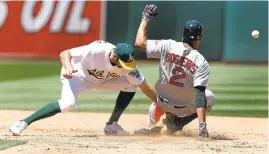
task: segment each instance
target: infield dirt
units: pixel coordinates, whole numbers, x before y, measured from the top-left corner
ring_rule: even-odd
[[[27,144],[11,148],[0,152],[2,154],[14,154],[18,153],[29,154],[54,154],[58,153],[77,154],[124,154],[177,154],[182,153],[186,154],[191,153],[195,154],[206,153],[226,153],[263,154],[268,153],[268,118],[246,118],[220,117],[208,116],[207,121],[208,128],[210,135],[210,139],[206,141],[201,141],[196,139],[198,124],[196,119],[182,130],[184,131],[173,137],[164,135],[152,137],[130,136],[125,137],[109,136],[104,135],[103,130],[105,123],[111,114],[105,113],[67,113],[59,114],[51,118],[45,119],[34,123],[29,127],[19,136],[12,136],[8,129],[11,123],[32,113],[32,111],[14,111],[0,110],[0,139],[28,140]],[[135,130],[146,126],[147,114],[123,114],[119,122],[123,128],[132,133]]]

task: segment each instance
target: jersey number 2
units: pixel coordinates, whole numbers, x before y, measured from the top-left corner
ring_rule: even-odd
[[[176,86],[183,87],[184,85],[184,84],[177,81],[179,79],[185,78],[186,74],[184,70],[180,67],[175,67],[172,71],[173,75],[174,76],[170,77],[169,84],[175,85]]]

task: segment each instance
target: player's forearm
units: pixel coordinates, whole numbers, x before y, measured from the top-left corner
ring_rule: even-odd
[[[60,53],[60,57],[62,64],[66,70],[68,68],[73,68],[72,64],[71,63],[71,55],[69,51],[67,50],[65,51],[64,51]]]
[[[195,104],[197,108],[198,109],[196,109],[199,122],[205,122],[206,120],[206,102],[205,87],[199,86],[200,87],[195,87]]]
[[[144,80],[144,82],[140,85],[139,86],[139,87],[144,94],[154,102],[157,102],[157,94],[154,88],[149,84],[148,84],[146,80]]]
[[[135,42],[135,47],[136,47],[143,51],[146,51],[147,45],[147,29],[148,21],[144,20],[142,20],[138,29]]]

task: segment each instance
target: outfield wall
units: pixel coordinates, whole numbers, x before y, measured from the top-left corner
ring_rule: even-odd
[[[160,6],[157,10],[161,13],[149,24],[148,37],[150,39],[170,39],[181,40],[181,34],[183,29],[183,25],[190,19],[198,19],[203,23],[205,28],[204,31],[205,35],[201,47],[203,54],[208,58],[214,60],[220,60],[222,51],[221,43],[222,35],[222,21],[221,17],[222,9],[222,2],[182,2],[178,1],[168,3],[165,1],[159,1],[155,2],[149,2],[154,3]],[[112,2],[107,2],[107,12],[111,12],[107,14],[107,32],[106,38],[112,42],[116,42],[122,39],[132,43],[136,35],[137,29],[141,20],[141,13],[144,7],[148,2],[139,1],[131,2],[114,2],[110,1]],[[113,17],[120,17],[122,19],[129,22],[121,22],[119,25],[118,22],[114,22]],[[121,8],[127,13],[122,14]],[[141,52],[137,52],[137,54],[142,54]],[[115,9],[119,6],[120,9]],[[209,18],[210,15],[213,18]]]
[[[224,25],[223,42],[223,60],[242,61],[266,61],[268,57],[268,2],[264,1],[260,2],[250,1],[243,2],[241,1],[239,2],[232,1],[224,3],[224,7],[226,11],[224,13],[224,20],[223,27]],[[251,37],[251,32],[256,29],[260,31],[260,35],[259,39],[254,39]]]
[[[174,2],[158,1],[155,2],[151,1],[150,3],[159,5],[158,11],[161,13],[149,24],[148,36],[151,39],[170,39],[181,40],[181,35],[185,22],[191,19],[198,19],[204,24],[204,34],[200,50],[207,59],[212,60],[259,62],[260,61],[267,61],[268,55],[268,2],[264,1],[257,2],[255,1],[251,2],[235,1],[228,2],[220,1],[202,1],[198,2],[172,1]],[[137,29],[139,25],[141,17],[141,13],[144,7],[148,2],[139,1],[131,2],[117,2],[111,1],[107,3],[107,17],[106,38],[112,42],[125,41],[132,43],[135,37]],[[259,39],[253,39],[251,36],[251,32],[256,29],[259,30],[261,34]],[[138,50],[137,55],[142,56],[146,56]]]
[[[0,55],[4,55],[35,58],[39,57],[48,58],[58,58],[59,53],[66,49],[87,44],[92,41],[98,39],[104,39],[112,43],[123,42],[133,43],[135,38],[137,29],[141,20],[141,13],[144,7],[149,2],[139,1],[108,1],[104,2],[98,1],[45,1],[41,2],[33,1],[18,1],[8,2],[0,1],[0,41],[2,42],[0,48]],[[170,39],[181,40],[181,35],[184,23],[191,19],[198,19],[204,24],[204,35],[200,48],[200,52],[209,60],[220,61],[241,61],[254,62],[267,61],[268,53],[268,2],[264,1],[258,2],[246,2],[202,1],[198,2],[188,1],[175,1],[171,2],[163,1],[151,1],[159,6],[158,11],[160,14],[150,23],[148,33],[149,39]],[[251,32],[255,29],[259,30],[261,34],[260,39],[252,39]],[[145,58],[145,54],[137,50],[136,57]]]

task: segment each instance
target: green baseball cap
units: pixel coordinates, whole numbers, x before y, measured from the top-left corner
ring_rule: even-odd
[[[134,58],[134,49],[132,45],[125,43],[118,43],[116,46],[115,50],[114,48],[114,53],[116,54],[119,59],[119,61],[122,67],[127,70],[131,70],[135,68],[136,68],[136,62]]]

